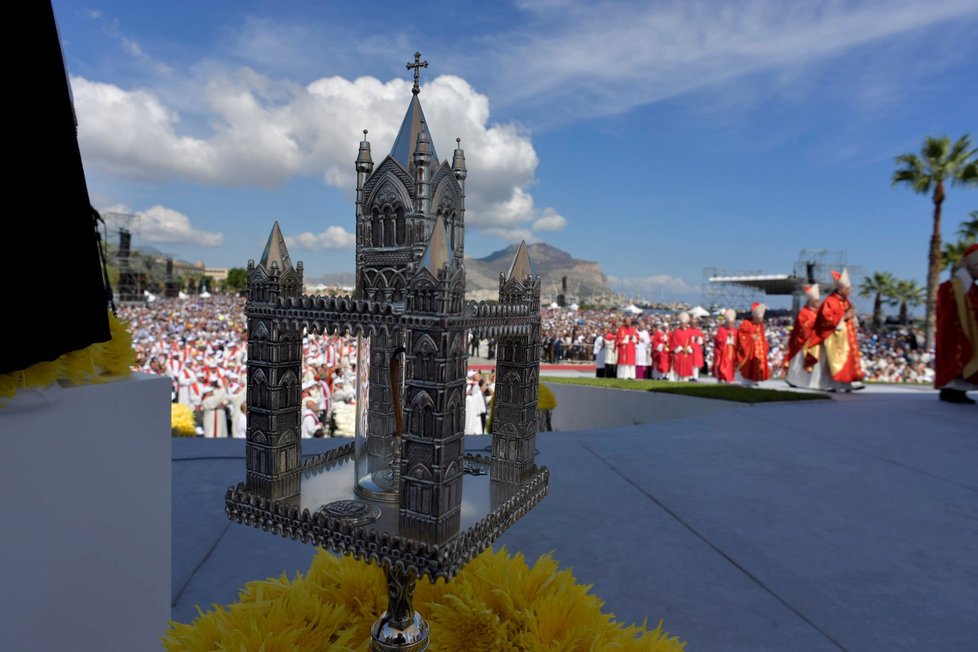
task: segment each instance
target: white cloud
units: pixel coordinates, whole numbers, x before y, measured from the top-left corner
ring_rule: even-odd
[[[511,243],[518,243],[524,240],[529,244],[537,242],[541,240],[528,229],[524,228],[512,228],[490,227],[483,230],[488,234],[502,239]]]
[[[121,226],[130,229],[138,242],[158,244],[180,244],[213,247],[222,246],[224,237],[222,232],[207,232],[194,228],[189,217],[178,211],[160,205],[156,205],[146,210],[133,212],[126,205],[115,204],[100,210],[110,233]]]
[[[498,38],[499,49],[491,59],[493,69],[501,71],[496,83],[498,101],[539,105],[552,121],[621,113],[642,105],[719,84],[757,72],[787,70],[843,54],[859,46],[944,23],[978,18],[978,9],[973,0],[936,0],[924,4],[914,0],[881,0],[866,2],[825,2],[785,3],[780,0],[747,0],[723,4],[708,0],[620,3],[564,0],[557,2],[525,2],[526,28]],[[893,68],[888,72],[905,84],[905,70]]]
[[[123,37],[121,40],[121,45],[125,51],[135,58],[142,59],[146,59],[147,56],[138,41],[130,37]]]
[[[566,219],[551,208],[548,208],[543,211],[543,216],[533,223],[533,231],[558,231],[563,229],[567,223]]]
[[[294,236],[286,236],[287,246],[314,251],[319,250],[353,250],[355,246],[355,235],[338,226],[331,226],[318,235],[310,232],[304,232]]]
[[[244,68],[232,73],[220,71],[210,73],[199,109],[207,133],[192,135],[181,124],[181,116],[153,91],[131,90],[74,76],[73,80],[82,150],[87,162],[118,176],[155,180],[177,178],[211,184],[275,187],[295,176],[321,176],[327,184],[351,193],[355,183],[354,162],[362,128],[368,128],[375,163],[379,163],[391,147],[411,97],[410,82],[400,79],[384,82],[368,76],[350,80],[340,77],[321,78],[303,87],[288,80],[276,80]],[[566,221],[551,208],[538,208],[527,188],[534,182],[538,158],[528,133],[517,124],[490,124],[489,100],[457,76],[441,76],[422,86],[422,101],[440,158],[451,159],[456,137],[461,137],[469,173],[466,189],[466,225],[487,230],[527,229],[538,222],[543,230],[560,228]]]

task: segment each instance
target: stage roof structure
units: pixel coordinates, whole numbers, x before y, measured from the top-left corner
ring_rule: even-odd
[[[796,294],[805,280],[792,274],[744,274],[742,275],[710,275],[707,280],[709,284],[734,284],[761,291],[768,295],[785,295],[790,296]]]

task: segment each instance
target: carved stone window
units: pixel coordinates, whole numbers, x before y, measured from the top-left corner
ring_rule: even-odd
[[[395,211],[396,223],[397,245],[406,245],[406,235],[405,212],[403,206],[398,205]]]
[[[381,246],[383,242],[383,228],[379,210],[376,206],[372,208],[371,215],[371,244],[374,246]]]

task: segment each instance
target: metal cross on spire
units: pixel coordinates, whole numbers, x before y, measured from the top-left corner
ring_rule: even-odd
[[[419,52],[415,52],[414,57],[414,63],[407,63],[405,67],[409,70],[414,69],[414,83],[412,91],[416,96],[420,91],[419,81],[420,73],[420,68],[427,68],[429,64],[427,61],[420,61],[421,53]]]

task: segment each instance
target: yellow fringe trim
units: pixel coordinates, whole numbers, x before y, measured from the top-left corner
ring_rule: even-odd
[[[46,387],[55,382],[65,382],[75,384],[103,382],[115,377],[127,375],[135,360],[135,354],[132,348],[132,339],[126,324],[110,312],[108,314],[111,338],[108,342],[96,343],[82,349],[64,354],[54,361],[37,363],[23,370],[0,374],[0,408],[4,399],[11,398],[18,391],[24,388]]]

